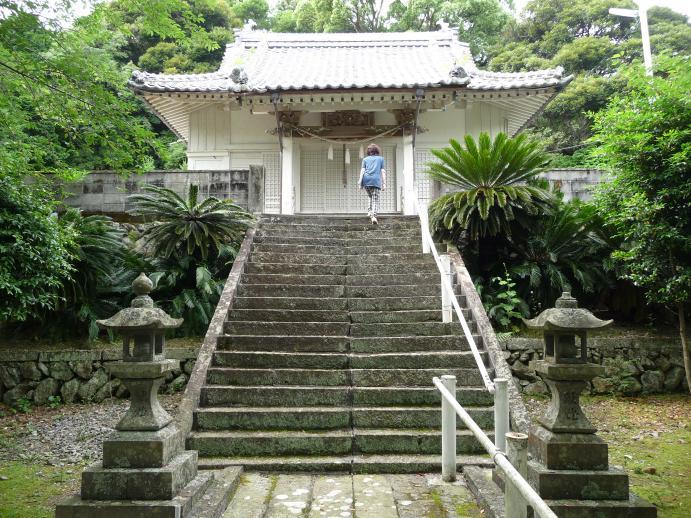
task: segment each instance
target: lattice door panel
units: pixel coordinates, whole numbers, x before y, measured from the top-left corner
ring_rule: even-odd
[[[436,184],[426,173],[428,162],[437,161],[436,157],[431,153],[430,149],[415,149],[415,180],[417,196],[420,201],[427,204],[436,198],[438,191]]]
[[[274,214],[280,213],[281,209],[281,194],[280,189],[281,181],[280,177],[281,173],[280,166],[280,153],[262,153],[262,159],[265,170],[264,183],[264,209],[265,213]]]

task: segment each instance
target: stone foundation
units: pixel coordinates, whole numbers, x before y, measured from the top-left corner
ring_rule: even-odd
[[[631,396],[643,394],[687,391],[680,342],[674,337],[623,337],[597,336],[589,338],[588,361],[605,366],[606,370],[605,375],[592,380],[588,387],[590,394],[606,394],[613,393]],[[543,381],[535,374],[534,362],[542,358],[542,339],[513,337],[502,344],[504,357],[511,367],[512,373],[518,385],[524,393],[548,395],[549,391]]]
[[[19,351],[0,351],[0,400],[10,406],[16,406],[20,400],[26,400],[35,405],[44,405],[48,403],[51,396],[60,396],[60,403],[89,402],[100,402],[109,397],[127,398],[130,392],[121,384],[119,379],[109,375],[107,365],[122,359],[122,350]],[[197,357],[198,348],[172,348],[167,351],[168,358],[180,360],[180,368],[168,373],[160,391],[170,393],[184,389]]]

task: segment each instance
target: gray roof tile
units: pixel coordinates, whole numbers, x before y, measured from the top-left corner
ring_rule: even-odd
[[[145,92],[232,92],[264,93],[270,91],[344,89],[378,89],[457,86],[478,90],[497,90],[556,86],[568,82],[561,68],[523,73],[496,73],[477,70],[467,45],[457,41],[457,30],[447,28],[436,32],[312,34],[274,33],[247,30],[237,31],[235,42],[227,47],[223,62],[217,72],[202,74],[157,74],[135,71],[129,83],[135,90]],[[456,67],[462,68],[452,75]]]

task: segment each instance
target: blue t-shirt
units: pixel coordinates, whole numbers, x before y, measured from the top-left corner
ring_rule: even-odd
[[[364,169],[364,173],[362,181],[362,187],[375,187],[381,189],[382,185],[382,178],[381,171],[384,167],[384,158],[378,155],[371,155],[364,158],[362,162],[362,169]]]

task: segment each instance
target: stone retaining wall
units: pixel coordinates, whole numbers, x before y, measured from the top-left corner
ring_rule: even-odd
[[[604,377],[595,378],[590,385],[591,394],[617,393],[632,396],[644,393],[674,392],[688,389],[685,379],[680,341],[670,337],[618,337],[596,336],[589,338],[588,361],[606,366],[606,373]],[[542,339],[514,337],[502,344],[504,357],[510,365],[514,377],[523,392],[531,394],[548,394],[549,392],[543,381],[534,373],[533,362],[542,358]]]
[[[578,168],[558,168],[544,172],[538,176],[545,179],[549,182],[550,187],[559,189],[564,195],[564,200],[567,201],[577,199],[585,201],[592,199],[592,188],[603,181],[604,177],[604,171],[596,169]]]
[[[0,398],[6,405],[15,406],[19,400],[26,400],[36,405],[45,405],[51,396],[59,396],[62,403],[85,402],[100,402],[109,397],[127,398],[129,393],[119,379],[111,377],[105,367],[109,363],[121,360],[123,354],[117,350],[70,350],[33,352],[27,351],[0,351]],[[193,369],[198,352],[198,348],[168,348],[166,357],[180,360],[180,368],[167,375],[162,391],[172,392],[184,388]]]

